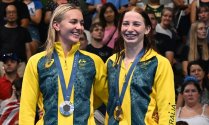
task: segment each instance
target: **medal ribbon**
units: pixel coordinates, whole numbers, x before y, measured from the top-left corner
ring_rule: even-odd
[[[133,63],[129,69],[127,75],[126,77],[125,75],[125,81],[122,88],[121,94],[119,97],[119,82],[120,70],[122,62],[122,58],[124,57],[121,58],[119,63],[118,70],[119,71],[118,76],[117,75],[115,82],[116,80],[117,85],[116,83],[116,94],[117,102],[117,106],[121,106],[124,98],[125,92],[127,88],[130,77],[134,69],[138,62],[141,58],[143,55],[145,51],[143,48],[138,54]]]
[[[76,52],[74,56],[74,60],[71,74],[70,79],[68,84],[68,88],[67,89],[66,85],[62,69],[60,61],[56,50],[55,49],[53,53],[54,57],[55,63],[57,67],[60,80],[60,83],[62,90],[64,101],[70,101],[70,98],[74,82],[73,82],[75,78],[76,74],[77,65],[78,63],[79,55],[78,51]]]

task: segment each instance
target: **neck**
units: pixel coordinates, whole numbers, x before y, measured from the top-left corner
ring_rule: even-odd
[[[109,27],[114,26],[114,22],[107,22],[106,25],[106,27]]]
[[[189,110],[195,110],[203,106],[199,103],[193,103],[191,104],[185,104],[185,106],[184,107]]]
[[[141,50],[142,50],[143,46],[143,41],[142,41],[138,44],[125,44],[125,59],[127,59],[133,61]]]
[[[167,26],[162,24],[161,22],[160,25],[163,29],[168,29],[168,27]]]
[[[204,39],[200,39],[198,38],[197,46],[198,45],[203,45],[204,41]]]
[[[13,82],[17,77],[17,73],[16,72],[14,73],[6,73],[6,75],[5,75],[7,79],[11,82]]]
[[[6,26],[4,27],[11,28],[16,28],[18,25],[15,23],[8,23],[4,25]]]
[[[71,49],[73,45],[73,43],[67,42],[69,43],[61,42],[61,45],[63,49],[65,57],[69,54],[68,53]]]
[[[94,48],[102,48],[104,46],[101,42],[101,40],[98,40],[92,39],[91,44]]]
[[[199,83],[201,89],[203,90],[203,83],[202,85],[203,81],[204,80],[200,80]]]
[[[130,44],[125,44],[125,55],[124,62],[126,69],[128,69],[130,64],[134,61],[138,54],[142,49],[143,47],[143,41],[142,44],[140,43],[136,45],[137,44],[132,44],[128,43]]]

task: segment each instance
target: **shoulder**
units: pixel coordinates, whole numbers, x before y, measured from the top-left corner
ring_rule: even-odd
[[[142,61],[152,59],[150,58],[154,59],[154,57],[157,63],[157,72],[165,72],[167,71],[172,72],[172,68],[170,63],[168,59],[161,55],[156,52],[156,51],[152,49],[148,51],[142,59]]]
[[[111,61],[115,62],[116,58],[116,54],[114,54],[108,58],[107,62],[110,61]]]
[[[158,61],[159,63],[159,61],[162,62],[164,61],[169,62],[165,57],[159,54],[154,50],[153,49],[149,49],[145,54],[142,59],[142,61],[148,60],[154,57],[156,57]]]
[[[104,48],[109,51],[112,52],[113,50],[113,49],[105,45]]]
[[[163,64],[167,63],[170,64],[169,60],[163,56],[159,54],[156,55],[157,58],[159,63],[163,63]]]
[[[205,110],[204,115],[206,115],[209,119],[209,105],[208,104],[204,104],[205,108]]]
[[[83,50],[79,50],[81,54],[82,54],[87,57],[91,58],[95,63],[103,63],[102,59],[98,56],[97,55]]]
[[[155,50],[151,49],[149,50],[148,50],[142,59],[142,61],[148,60],[152,58],[152,59],[155,58],[156,58],[158,67],[170,66],[170,63],[168,59],[161,55],[156,52]]]
[[[38,62],[42,57],[46,56],[46,51],[45,51],[38,53],[34,55],[29,58],[28,63],[38,63]]]

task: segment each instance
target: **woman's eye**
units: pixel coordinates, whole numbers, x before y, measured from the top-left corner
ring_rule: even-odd
[[[79,23],[83,26],[84,25],[84,21],[82,21]]]
[[[72,24],[75,24],[79,22],[77,20],[73,19],[74,20],[70,20],[71,25]]]
[[[129,23],[125,22],[123,22],[122,25],[125,26],[129,25]]]
[[[141,25],[140,23],[134,23],[133,25],[137,27]]]

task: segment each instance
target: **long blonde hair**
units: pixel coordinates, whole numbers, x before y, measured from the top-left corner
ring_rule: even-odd
[[[209,58],[209,52],[207,42],[207,38],[206,38],[201,41],[202,43],[202,57],[199,57],[198,49],[197,45],[198,47],[198,42],[200,42],[200,39],[199,41],[197,35],[198,25],[205,22],[197,21],[195,22],[191,25],[189,40],[189,48],[188,61],[192,61],[197,60],[201,58],[204,60],[208,60]]]
[[[62,21],[64,17],[64,14],[70,10],[75,9],[81,10],[79,8],[73,5],[69,4],[63,4],[61,5],[60,5],[55,9],[51,18],[49,26],[47,39],[46,44],[46,50],[48,61],[52,60],[51,59],[52,54],[54,49],[55,42],[57,38],[57,33],[55,29],[53,28],[53,24],[54,22],[58,22],[58,23]]]

